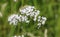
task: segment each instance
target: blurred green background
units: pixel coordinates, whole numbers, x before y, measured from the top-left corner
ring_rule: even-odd
[[[43,36],[45,27],[48,31],[47,35],[49,35],[46,37],[60,37],[60,0],[17,0],[15,3],[14,0],[0,0],[0,12],[1,12],[3,16],[1,17],[0,18],[0,37],[11,37],[13,35],[20,35],[25,33],[26,32],[30,32],[34,34],[36,36],[40,35],[41,37],[45,37]],[[21,26],[19,26],[20,23],[17,24],[19,25],[14,27],[13,25],[9,25],[7,20],[9,15],[16,13],[20,12],[19,11],[19,8],[23,7],[24,5],[28,5],[35,6],[37,10],[38,8],[40,11],[40,16],[44,16],[48,18],[47,19],[46,23],[43,27],[38,30],[37,29],[33,29],[31,28],[33,27],[27,28],[30,26],[27,27],[26,25],[24,29],[21,29]],[[32,26],[32,22],[31,25]]]

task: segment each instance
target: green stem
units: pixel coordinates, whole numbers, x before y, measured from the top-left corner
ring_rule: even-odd
[[[60,16],[58,16],[57,21],[57,25],[55,27],[56,31],[56,35],[54,36],[59,37],[60,37],[59,33],[60,35]],[[58,11],[58,15],[60,15],[60,4],[58,4],[59,6]]]
[[[38,10],[38,5],[37,0],[33,0],[34,5]]]
[[[8,37],[12,37],[14,33],[16,26],[11,26],[11,29],[9,35],[8,33]]]
[[[21,0],[22,4],[21,6],[25,5],[24,4],[24,0]]]

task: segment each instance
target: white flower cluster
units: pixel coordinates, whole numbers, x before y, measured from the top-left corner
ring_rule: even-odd
[[[34,6],[23,6],[25,7],[19,10],[22,15],[30,16],[31,17],[29,18],[34,17],[33,19],[34,21],[38,21],[38,24],[36,25],[40,26],[38,28],[42,25],[44,25],[46,20],[48,19],[45,17],[43,17],[39,16],[40,12],[39,10],[36,10]]]
[[[34,6],[23,6],[25,7],[19,10],[22,15],[24,15],[32,17],[37,17],[39,15],[40,11],[35,9]]]
[[[40,25],[44,25],[47,19],[48,18],[44,17],[38,16],[38,20],[37,18],[38,23],[37,26],[38,24],[38,29],[42,26]]]
[[[45,17],[38,16],[38,22],[39,22],[44,25],[46,20],[48,19]]]
[[[37,20],[38,24],[36,24],[40,27],[43,23],[44,26],[46,20],[48,19],[45,17],[43,17],[39,16],[40,12],[39,10],[36,10],[34,6],[24,6],[24,7],[19,9],[20,14],[18,15],[19,14],[14,14],[9,17],[8,20],[8,22],[9,20],[11,25],[13,23],[15,25],[19,22],[17,21],[22,22],[24,22],[29,23],[31,18],[32,18],[35,23]],[[30,17],[30,18],[29,19],[29,17]]]
[[[14,14],[8,17],[8,19],[9,23],[12,24],[16,25],[18,22],[17,18],[18,19],[19,19],[18,14]]]
[[[19,14],[14,14],[8,17],[8,19],[9,23],[12,24],[17,25],[18,22],[24,22],[29,23],[29,21],[27,17],[28,16],[17,15]]]

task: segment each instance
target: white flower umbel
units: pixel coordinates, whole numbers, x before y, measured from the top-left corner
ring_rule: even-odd
[[[38,16],[38,20],[37,18],[38,23],[37,26],[38,24],[38,29],[42,26],[40,25],[44,25],[47,19],[48,18],[44,17]]]
[[[47,19],[46,17],[42,17],[42,24],[44,25]]]
[[[19,17],[18,14],[12,14],[12,15],[8,17],[8,20],[10,24],[12,24],[16,25],[18,22]]]
[[[12,14],[12,15],[8,17],[9,24],[12,24],[17,25],[18,22],[24,22],[29,23],[28,18],[27,16],[20,15],[16,14]]]
[[[35,9],[35,7],[33,6],[24,6],[24,8],[19,9],[20,13],[24,15],[25,14],[27,15],[25,16],[35,17],[39,15],[40,11]]]
[[[44,17],[38,16],[38,22],[42,23],[44,25],[47,19],[48,18]]]
[[[18,25],[16,24],[19,22],[31,23],[30,22],[31,20],[38,23],[37,26],[38,24],[38,29],[43,25],[44,25],[47,19],[46,17],[42,17],[38,15],[40,15],[40,11],[38,10],[33,6],[25,6],[21,8],[20,7],[19,12],[20,12],[18,16],[18,14],[13,14],[10,16],[9,16],[8,20],[10,24]]]

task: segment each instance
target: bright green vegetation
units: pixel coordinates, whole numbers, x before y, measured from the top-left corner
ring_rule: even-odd
[[[14,35],[20,35],[28,32],[32,33],[36,36],[39,36],[44,37],[44,30],[47,29],[48,29],[48,35],[47,33],[48,37],[60,37],[60,0],[19,0],[16,2],[15,2],[12,0],[0,0],[0,11],[2,12],[3,16],[4,17],[0,17],[0,37],[10,37]],[[19,11],[19,8],[23,7],[25,5],[31,5],[37,7],[35,8],[40,10],[40,15],[43,16],[47,17],[47,19],[46,24],[39,29],[39,30],[35,28],[33,28],[37,26],[32,25],[34,24],[33,21],[29,24],[31,25],[27,25],[24,23],[18,23],[18,25],[17,26],[9,25],[8,21],[7,20],[9,15],[16,13],[20,12]],[[21,29],[21,25],[25,26],[24,27],[24,28]],[[2,6],[5,4],[7,6]],[[30,36],[25,36],[28,37]],[[33,26],[34,27],[32,27],[32,26]]]

